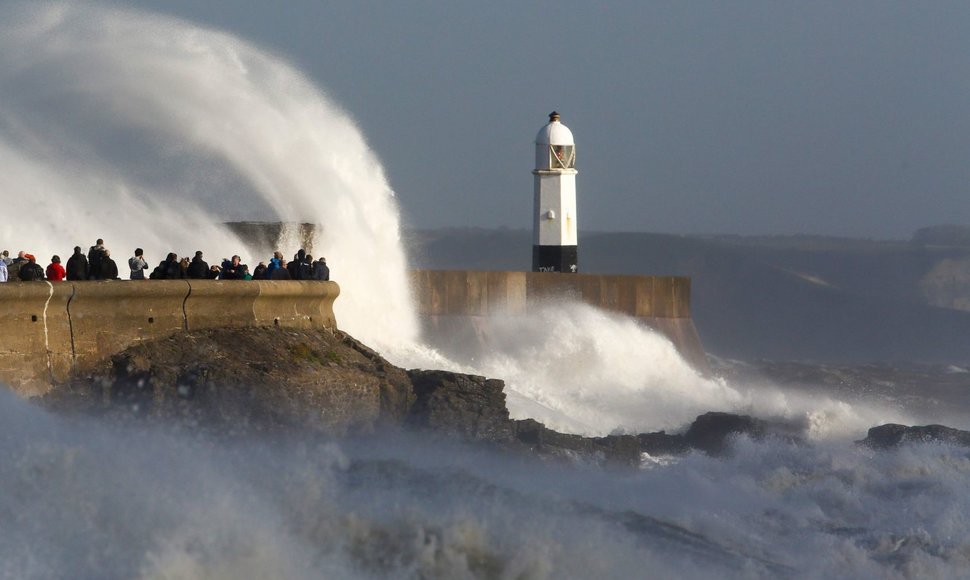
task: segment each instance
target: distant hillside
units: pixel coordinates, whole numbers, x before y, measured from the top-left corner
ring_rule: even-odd
[[[580,241],[580,269],[586,273],[682,275],[693,277],[693,310],[696,324],[708,351],[726,357],[833,361],[838,362],[883,361],[970,362],[970,312],[932,306],[940,303],[957,305],[969,295],[948,275],[970,262],[970,248],[927,246],[911,242],[891,242],[803,236],[793,237],[686,236],[637,233],[588,233]],[[407,237],[413,266],[423,268],[505,270],[522,270],[531,268],[531,233],[524,230],[454,229],[410,232]]]
[[[954,246],[970,248],[970,227],[950,224],[922,228],[913,235],[913,242],[922,245],[949,246]]]

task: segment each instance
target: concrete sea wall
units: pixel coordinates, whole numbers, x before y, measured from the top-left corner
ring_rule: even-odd
[[[215,328],[276,326],[290,328],[337,328],[332,306],[340,291],[336,282],[298,281],[264,281],[154,280],[141,282],[120,281],[0,283],[0,381],[24,396],[40,395],[49,391],[53,383],[68,380],[72,375],[89,372],[110,356],[138,342],[165,337],[181,331]]]
[[[491,314],[525,313],[537,304],[556,300],[571,299],[630,316],[662,334],[672,342],[688,363],[701,372],[709,372],[705,354],[690,314],[690,277],[567,274],[496,271],[460,271],[416,270],[411,273],[411,280],[426,335],[438,346],[469,341],[488,342],[488,319]]]
[[[53,384],[92,371],[113,355],[139,342],[166,337],[184,331],[234,327],[337,328],[332,306],[340,291],[335,282],[169,280],[165,281],[15,282],[0,284],[0,381],[25,397],[47,393]],[[629,315],[666,336],[690,364],[703,373],[709,370],[701,343],[690,315],[690,279],[681,277],[619,276],[518,272],[412,270],[411,279],[426,337],[436,346],[464,344],[470,341],[488,344],[490,315],[523,313],[540,303],[568,298]]]

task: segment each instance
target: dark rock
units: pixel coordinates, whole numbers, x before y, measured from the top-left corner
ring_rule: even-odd
[[[512,420],[513,432],[513,436],[520,442],[526,445],[535,446],[540,445],[542,441],[542,433],[545,428],[543,424],[533,419],[529,419],[519,420]]]
[[[459,436],[469,440],[500,442],[508,442],[513,440],[512,426],[505,403],[504,382],[479,376],[442,371],[412,370],[407,372],[412,384],[415,398],[405,422],[409,426],[432,430],[442,434]]]
[[[604,460],[607,465],[615,465],[634,466],[639,465],[641,456],[641,450],[638,438],[634,435],[610,435],[602,438],[595,438],[592,440],[593,448],[597,454],[602,454]]]
[[[113,404],[125,406],[135,415],[143,417],[149,415],[154,401],[155,387],[153,378],[150,371],[140,369],[127,358],[116,358],[113,362],[113,380],[105,383],[109,386],[110,399]]]
[[[651,433],[642,433],[637,436],[641,451],[652,456],[661,456],[680,455],[688,452],[690,448],[684,435],[680,434],[674,435],[670,435],[663,431]]]
[[[767,431],[767,425],[765,421],[748,416],[719,412],[710,412],[698,417],[691,425],[685,435],[685,442],[692,448],[700,450],[711,455],[720,455],[726,450],[729,438],[738,435],[744,435],[757,439],[763,439]]]
[[[970,432],[948,427],[941,425],[915,426],[908,426],[897,424],[886,424],[869,429],[866,439],[857,442],[875,449],[886,449],[895,448],[905,444],[922,443],[940,443],[970,447]]]
[[[512,421],[514,437],[520,443],[527,446],[531,450],[541,455],[571,460],[580,459],[590,459],[611,466],[635,466],[640,464],[640,445],[636,436],[628,435],[614,435],[598,438],[593,438],[570,434],[563,434],[548,428],[533,419]]]
[[[382,421],[387,424],[400,425],[405,419],[415,401],[415,397],[411,380],[406,371],[389,363],[380,354],[351,336],[341,331],[336,331],[336,335],[343,345],[352,349],[364,357],[373,364],[374,372],[380,379],[380,408]]]
[[[516,440],[540,454],[563,457],[593,456],[593,440],[579,435],[563,434],[547,428],[541,423],[533,419],[526,419],[513,421],[513,433]]]

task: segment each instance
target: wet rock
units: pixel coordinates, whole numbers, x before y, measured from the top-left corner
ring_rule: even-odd
[[[446,435],[456,435],[469,440],[477,441],[508,442],[513,439],[512,426],[505,403],[504,382],[479,376],[435,370],[408,370],[415,398],[405,422],[408,426],[431,430]]]
[[[915,426],[908,426],[897,424],[885,424],[869,429],[866,439],[857,442],[875,449],[886,449],[895,448],[905,444],[922,443],[940,443],[970,447],[970,432],[941,425]]]
[[[543,424],[533,419],[512,421],[515,440],[536,452],[545,455],[569,458],[592,456],[593,450],[593,439],[577,435],[560,433],[548,428]]]
[[[618,466],[635,466],[639,464],[641,456],[640,444],[637,435],[610,435],[605,437],[592,439],[592,445],[595,453],[602,454],[604,464]]]
[[[634,435],[612,435],[605,437],[588,437],[572,434],[564,434],[548,428],[534,419],[512,421],[515,440],[532,451],[544,456],[571,460],[590,460],[609,466],[634,466],[639,465],[641,453],[639,439]]]
[[[743,435],[762,440],[768,431],[768,427],[765,421],[748,416],[719,412],[710,412],[698,417],[690,426],[684,437],[685,442],[689,447],[703,451],[711,455],[718,455],[724,453],[728,445],[729,437]]]
[[[382,423],[394,425],[400,425],[405,419],[415,401],[415,396],[411,379],[406,371],[391,364],[378,353],[353,337],[341,331],[337,331],[336,335],[343,345],[353,350],[368,360],[371,364],[375,375],[379,378],[380,400],[380,415]]]
[[[113,376],[111,381],[101,381],[108,386],[110,399],[113,404],[123,406],[137,416],[149,416],[154,401],[155,389],[154,381],[150,371],[140,367],[136,362],[126,358],[120,358],[113,361]]]
[[[650,433],[642,433],[637,436],[641,451],[655,457],[662,456],[680,455],[688,452],[690,448],[684,435],[682,434],[668,434],[664,431]]]

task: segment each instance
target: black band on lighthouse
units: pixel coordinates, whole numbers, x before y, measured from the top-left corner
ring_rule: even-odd
[[[533,272],[545,272],[578,273],[577,246],[537,246],[533,245]]]

